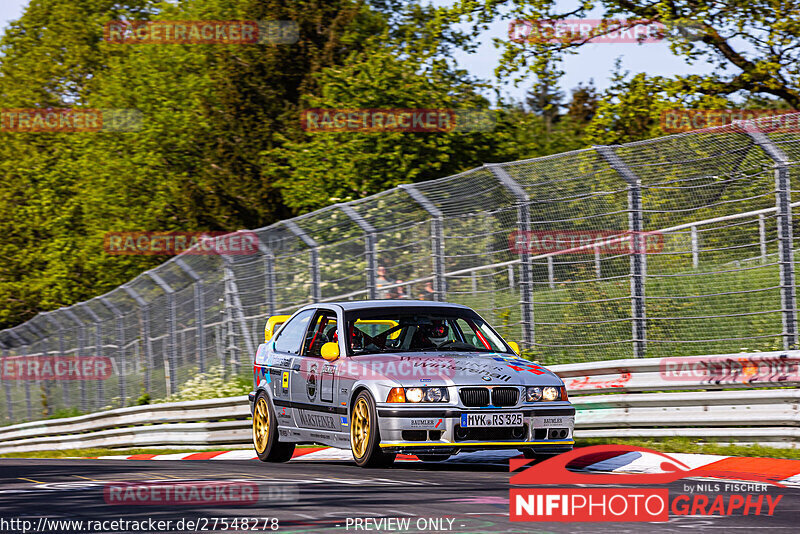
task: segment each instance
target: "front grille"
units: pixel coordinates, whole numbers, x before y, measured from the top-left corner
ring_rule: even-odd
[[[519,397],[519,389],[512,387],[495,387],[492,391],[492,404],[495,406],[500,406],[507,407],[516,405]]]
[[[484,387],[473,387],[469,388],[461,388],[460,393],[461,401],[465,406],[474,407],[486,406],[489,405],[489,390]]]
[[[405,441],[426,441],[427,437],[427,432],[423,430],[402,430],[402,439]]]

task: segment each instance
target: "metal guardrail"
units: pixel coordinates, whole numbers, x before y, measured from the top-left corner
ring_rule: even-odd
[[[250,417],[247,396],[138,406],[105,411],[77,417],[31,422],[0,428],[0,454],[8,453],[85,448],[129,448],[178,446],[192,448],[206,448],[214,446],[244,446],[249,444],[251,439]]]
[[[757,443],[779,447],[798,447],[800,441],[800,351],[743,353],[702,357],[631,359],[551,366],[552,370],[564,379],[576,410],[576,437],[581,438],[604,437],[664,437],[679,436],[740,443]],[[0,454],[8,453],[100,447],[119,448],[180,446],[199,449],[215,446],[248,446],[250,442],[249,408],[246,396],[129,407],[76,417],[32,422],[0,428]]]

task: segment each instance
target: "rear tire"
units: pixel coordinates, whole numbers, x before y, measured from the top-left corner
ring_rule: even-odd
[[[367,391],[362,391],[356,398],[351,411],[350,425],[351,447],[353,456],[357,465],[361,467],[388,467],[395,461],[396,453],[384,453],[380,448],[380,439],[377,416],[377,412],[373,398]]]
[[[284,443],[279,441],[275,412],[266,394],[262,390],[256,397],[254,404],[254,411],[252,420],[253,426],[253,442],[258,458],[263,462],[285,462],[292,458],[295,448],[295,443]]]

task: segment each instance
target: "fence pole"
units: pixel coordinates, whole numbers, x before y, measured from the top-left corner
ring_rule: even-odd
[[[167,396],[177,392],[176,359],[177,346],[176,327],[177,320],[176,313],[175,290],[170,286],[156,273],[152,271],[148,271],[145,273],[166,293],[167,301],[168,347],[166,356],[164,360],[165,372],[165,383]]]
[[[7,380],[3,380],[6,398],[7,406],[7,410],[8,418],[9,422],[13,422],[13,412],[12,397],[10,385],[9,380],[5,379]],[[2,353],[2,365],[5,366],[5,360],[9,357],[8,352],[8,348],[3,344]]]
[[[102,350],[102,334],[101,319],[88,304],[85,302],[76,305],[86,313],[94,323],[95,329],[95,340],[94,344],[95,348],[95,356],[101,356]],[[105,398],[104,386],[102,381],[97,381],[97,393],[95,409],[97,409],[103,406]]]
[[[78,328],[77,339],[78,337],[78,352],[76,358],[81,356],[85,350],[85,336],[86,332],[84,324],[70,308],[61,308],[60,310],[68,317],[77,324]],[[80,409],[83,413],[88,412],[88,405],[86,388],[85,386],[86,382],[82,380],[79,380],[80,402]]]
[[[250,358],[255,358],[255,349],[251,335],[248,330],[247,323],[244,313],[233,268],[233,259],[227,255],[222,255],[225,267],[225,275],[226,283],[225,288],[226,296],[230,296],[231,312],[233,323],[239,325],[245,344],[246,351]],[[239,355],[233,360],[234,368],[234,373],[238,373],[240,361]]]
[[[30,380],[26,379],[24,380],[25,388],[25,394],[26,408],[27,418],[29,421],[32,420],[32,406],[30,390]],[[19,350],[21,357],[22,355],[23,362],[27,362],[28,352],[28,348],[27,341],[21,340],[26,344],[20,345]],[[22,339],[16,334],[14,335],[19,339]]]
[[[60,357],[65,357],[65,348],[64,329],[60,322],[52,317],[53,312],[48,312],[42,314],[48,322],[56,328],[58,332],[58,352]],[[66,380],[61,380],[62,398],[64,408],[68,408],[70,404],[69,393]]]
[[[529,348],[533,346],[535,341],[533,283],[533,268],[530,251],[526,246],[521,253],[520,274],[520,301],[522,318],[523,338],[523,344]],[[530,200],[528,195],[525,191],[506,171],[501,165],[495,164],[485,165],[500,182],[515,198],[517,210],[517,230],[523,232],[528,241],[531,234],[530,207]]]
[[[765,218],[764,214],[758,214],[759,234],[760,251],[761,259],[761,263],[766,265],[767,261],[767,250],[766,235]]]
[[[119,372],[118,381],[122,408],[127,406],[127,377],[126,373],[128,368],[125,355],[125,344],[124,317],[121,311],[106,297],[100,297],[99,299],[112,313],[115,317],[116,328],[117,332],[118,354],[119,363],[117,367]]]
[[[437,301],[446,301],[447,287],[445,273],[445,251],[444,228],[444,215],[439,209],[412,184],[403,184],[398,187],[404,191],[428,213],[431,217],[431,233],[433,268],[433,279],[434,299]]]
[[[791,188],[788,165],[790,160],[787,156],[772,140],[759,130],[756,122],[748,121],[748,126],[744,129],[757,146],[758,145],[775,164],[774,168],[777,224],[778,228],[778,248],[780,268],[780,279],[783,315],[784,341],[784,350],[791,350],[797,348],[798,344],[797,323],[797,311],[795,291],[795,275],[793,245],[791,201]]]
[[[180,257],[176,257],[174,261],[193,281],[194,300],[196,331],[197,337],[196,344],[199,372],[202,373],[206,372],[205,357],[204,301],[204,286],[202,278]]]
[[[339,204],[338,207],[354,222],[358,225],[365,235],[365,251],[367,283],[368,294],[370,299],[377,299],[378,297],[376,277],[377,279],[377,269],[376,232],[375,228],[359,214],[348,204]]]
[[[692,260],[692,264],[694,269],[698,269],[699,265],[699,252],[698,233],[697,226],[691,226],[691,240]]]
[[[154,362],[150,337],[150,319],[148,303],[134,290],[127,285],[123,285],[122,288],[136,303],[140,308],[142,321],[141,328],[145,357],[145,365],[143,366],[144,384],[145,393],[150,393],[150,380],[151,372]]]
[[[643,234],[643,221],[641,187],[641,181],[623,161],[612,146],[594,146],[596,152],[626,181],[628,188],[628,202],[629,230],[631,234],[631,243],[630,268],[631,278],[632,324],[633,349],[634,357],[640,358],[646,356],[646,318],[645,285],[646,260],[645,255],[646,247]]]
[[[321,300],[321,287],[318,250],[318,243],[292,221],[285,221],[284,223],[289,230],[305,244],[309,247],[311,258],[311,294],[312,302],[316,303]]]
[[[32,320],[25,322],[21,326],[27,328],[32,335],[32,340],[30,344],[31,350],[33,356],[43,356],[46,360],[47,354],[47,345],[45,341],[46,337],[44,333],[38,328]],[[37,387],[37,405],[41,405],[45,409],[42,413],[43,417],[49,415],[46,410],[49,405],[50,395],[50,390],[48,387],[48,382],[45,377],[39,376],[34,380]],[[44,395],[44,399],[41,399],[41,395]]]
[[[268,316],[275,315],[277,308],[277,284],[275,272],[275,256],[272,248],[266,245],[259,239],[258,246],[264,258],[265,280],[265,284]]]
[[[600,248],[600,247],[595,245],[594,250],[594,258],[596,277],[597,279],[601,279],[602,275]]]

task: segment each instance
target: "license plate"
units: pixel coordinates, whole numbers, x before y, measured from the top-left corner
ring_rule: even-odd
[[[523,426],[523,412],[493,413],[489,412],[487,413],[467,413],[461,415],[461,427],[516,427]]]

